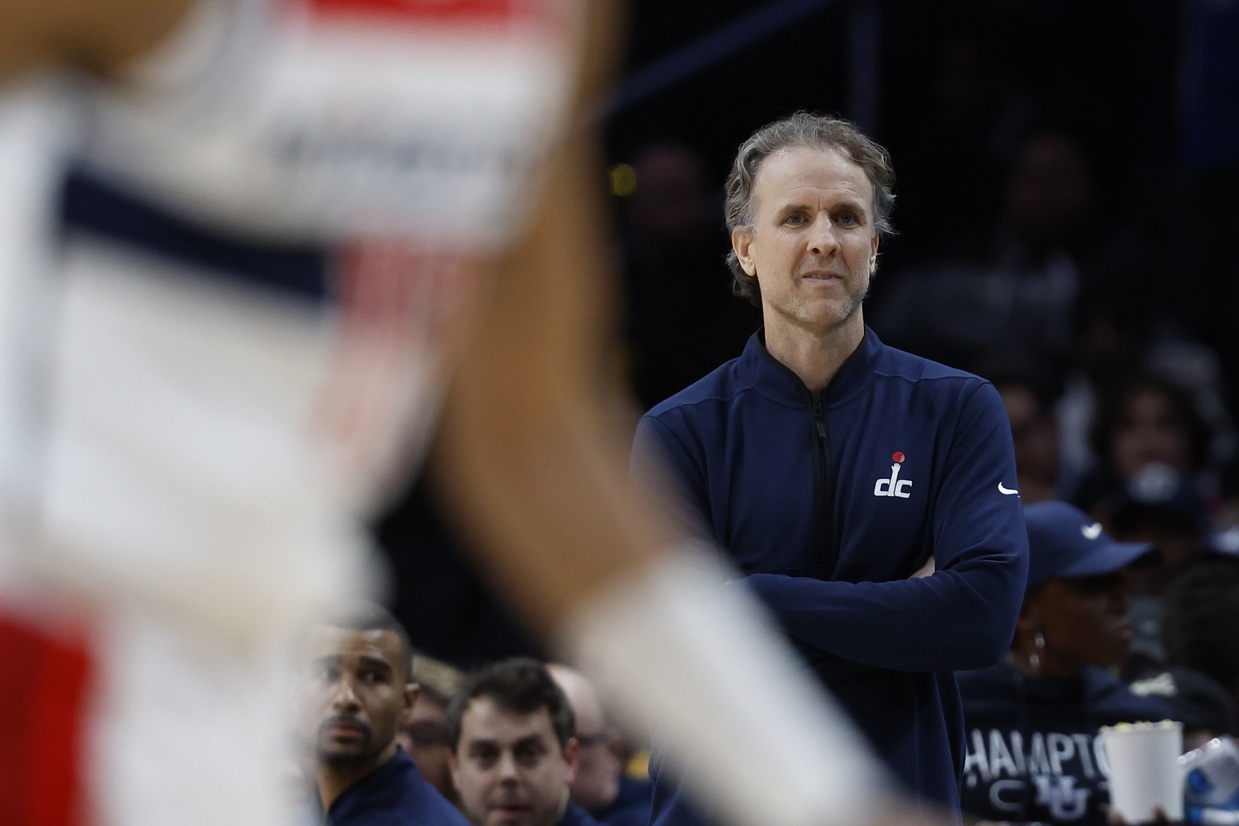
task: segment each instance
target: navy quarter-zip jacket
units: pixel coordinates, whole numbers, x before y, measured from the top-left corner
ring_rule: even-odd
[[[638,424],[635,456],[658,455],[671,468],[690,505],[754,590],[770,607],[797,648],[899,778],[912,792],[958,811],[960,774],[965,756],[960,698],[953,671],[993,665],[1009,648],[1027,577],[1027,542],[1008,419],[997,391],[984,379],[887,347],[867,327],[863,340],[824,390],[816,394],[766,350],[760,332],[751,338],[742,355],[649,411]],[[654,823],[697,823],[676,791],[663,786],[656,798]],[[937,569],[931,577],[909,579],[932,556]]]

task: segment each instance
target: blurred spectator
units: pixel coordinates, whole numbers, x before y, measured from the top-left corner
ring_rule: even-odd
[[[580,757],[575,779],[570,785],[571,800],[607,826],[646,826],[650,818],[653,790],[652,781],[628,777],[624,771],[628,750],[621,732],[610,723],[595,688],[583,674],[562,664],[550,664],[547,669],[566,696],[574,713],[576,738],[580,745]]]
[[[627,339],[631,347],[631,369],[635,391],[644,408],[648,408],[738,353],[758,321],[755,311],[730,296],[730,278],[719,250],[726,247],[720,194],[709,180],[700,155],[686,144],[661,140],[647,145],[634,156],[635,188],[622,204],[628,315]]]
[[[1148,303],[1139,289],[1109,290],[1097,287],[1085,291],[1078,300],[1072,322],[1072,345],[1062,395],[1057,404],[1064,478],[1078,479],[1097,472],[1103,463],[1095,451],[1095,433],[1103,416],[1114,416],[1113,405],[1129,388],[1147,378],[1181,388],[1180,396],[1194,408],[1194,418],[1204,420],[1209,430],[1206,460],[1210,466],[1221,465],[1233,455],[1235,440],[1233,420],[1225,403],[1226,389],[1221,364],[1215,352],[1184,335],[1158,314],[1164,307]]]
[[[1163,466],[1176,474],[1197,477],[1207,469],[1211,435],[1209,425],[1198,412],[1192,397],[1185,389],[1168,380],[1146,373],[1115,387],[1102,399],[1092,431],[1091,444],[1097,464],[1085,477],[1072,498],[1074,504],[1090,513],[1108,497],[1118,494],[1143,470],[1152,466]]]
[[[1081,143],[1063,131],[1043,131],[1030,134],[1015,152],[1005,186],[1001,218],[987,251],[977,259],[957,258],[925,261],[893,276],[875,307],[874,328],[894,345],[955,366],[972,369],[981,354],[994,347],[1024,349],[1062,365],[1070,345],[1070,318],[1084,272],[1106,247],[1098,215],[1098,195],[1091,165]]]
[[[1061,478],[1060,443],[1057,419],[1054,410],[1059,382],[1051,369],[1043,362],[1025,355],[1008,353],[994,356],[977,365],[977,372],[992,382],[1002,398],[1011,426],[1021,501],[1026,505],[1061,498],[1060,491],[1065,485]]]
[[[1168,663],[1200,671],[1220,683],[1239,707],[1239,566],[1239,557],[1211,554],[1202,557],[1186,569],[1165,593],[1162,623],[1162,634]]]
[[[320,821],[335,826],[391,826],[429,823],[464,826],[467,822],[449,802],[421,777],[417,767],[396,741],[397,731],[406,720],[417,696],[417,687],[409,682],[411,650],[405,631],[391,614],[378,606],[363,606],[351,614],[335,618],[313,629],[309,639],[303,688],[303,736],[312,753]]]
[[[1171,718],[1183,722],[1184,752],[1190,751],[1219,736],[1239,734],[1239,712],[1229,692],[1215,680],[1193,669],[1177,666],[1131,684],[1130,688],[1136,695],[1159,697],[1171,708]]]
[[[491,665],[469,676],[454,696],[448,711],[448,730],[452,744],[451,769],[464,812],[474,826],[597,826],[597,822],[570,801],[569,785],[575,778],[581,748],[574,736],[574,717],[566,698],[542,664],[532,659],[514,658]]]
[[[1120,491],[1104,500],[1094,509],[1094,515],[1108,525],[1115,537],[1123,541],[1151,543],[1161,551],[1159,564],[1128,572],[1127,581],[1133,595],[1129,614],[1134,634],[1131,650],[1122,672],[1125,679],[1132,680],[1160,671],[1166,663],[1161,641],[1160,620],[1162,609],[1161,594],[1204,548],[1208,539],[1209,520],[1200,487],[1194,478],[1180,474],[1164,464],[1154,463],[1141,468]]]
[[[1099,505],[1098,514],[1116,537],[1123,541],[1152,543],[1161,551],[1161,565],[1129,576],[1129,585],[1139,594],[1160,594],[1165,588],[1205,546],[1208,540],[1210,522],[1205,499],[1195,478],[1175,472],[1167,465],[1156,463],[1141,468],[1119,492]]]
[[[1030,552],[1029,581],[1010,652],[1004,663],[959,675],[968,747],[962,790],[964,811],[979,819],[1017,823],[1106,824],[1106,765],[1096,759],[1099,727],[1125,721],[1160,720],[1171,715],[1168,706],[1154,698],[1137,697],[1109,671],[1124,660],[1131,637],[1126,618],[1127,594],[1121,572],[1130,565],[1144,563],[1152,552],[1151,546],[1116,543],[1086,514],[1063,502],[1047,502],[1026,507]]]
[[[445,719],[448,704],[463,677],[460,671],[448,664],[415,652],[411,668],[411,680],[418,686],[418,692],[408,719],[397,732],[397,741],[412,758],[427,781],[455,805],[459,803],[456,789],[452,783],[449,763],[450,745]]]
[[[1109,388],[1126,383],[1142,369],[1153,335],[1153,321],[1149,307],[1132,295],[1114,294],[1096,290],[1086,290],[1079,298],[1071,318],[1071,347],[1064,379],[1064,390],[1056,406],[1060,432],[1061,456],[1065,473],[1078,484],[1080,478],[1095,468],[1096,461],[1091,444],[1091,433],[1098,414],[1099,398],[1112,392]]]

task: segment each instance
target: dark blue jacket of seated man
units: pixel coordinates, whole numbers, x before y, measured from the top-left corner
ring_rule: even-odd
[[[332,804],[325,821],[332,826],[468,826],[468,822],[461,813],[422,777],[412,759],[401,749],[385,764],[346,789]]]
[[[555,826],[603,826],[583,809],[571,803],[566,809],[563,816]]]

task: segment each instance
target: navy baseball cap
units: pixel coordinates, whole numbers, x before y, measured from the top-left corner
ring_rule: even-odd
[[[1157,559],[1157,552],[1151,543],[1120,543],[1105,533],[1100,524],[1077,508],[1064,502],[1040,502],[1024,508],[1029,542],[1029,587],[1057,578],[1075,578],[1106,574],[1118,571],[1134,563],[1154,563]]]

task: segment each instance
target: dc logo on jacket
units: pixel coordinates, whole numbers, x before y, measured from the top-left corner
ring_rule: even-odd
[[[911,497],[910,489],[914,482],[906,479],[900,481],[899,476],[902,464],[906,458],[904,452],[896,451],[892,457],[891,474],[889,478],[880,478],[875,481],[874,492],[874,497],[891,497],[907,499]]]

